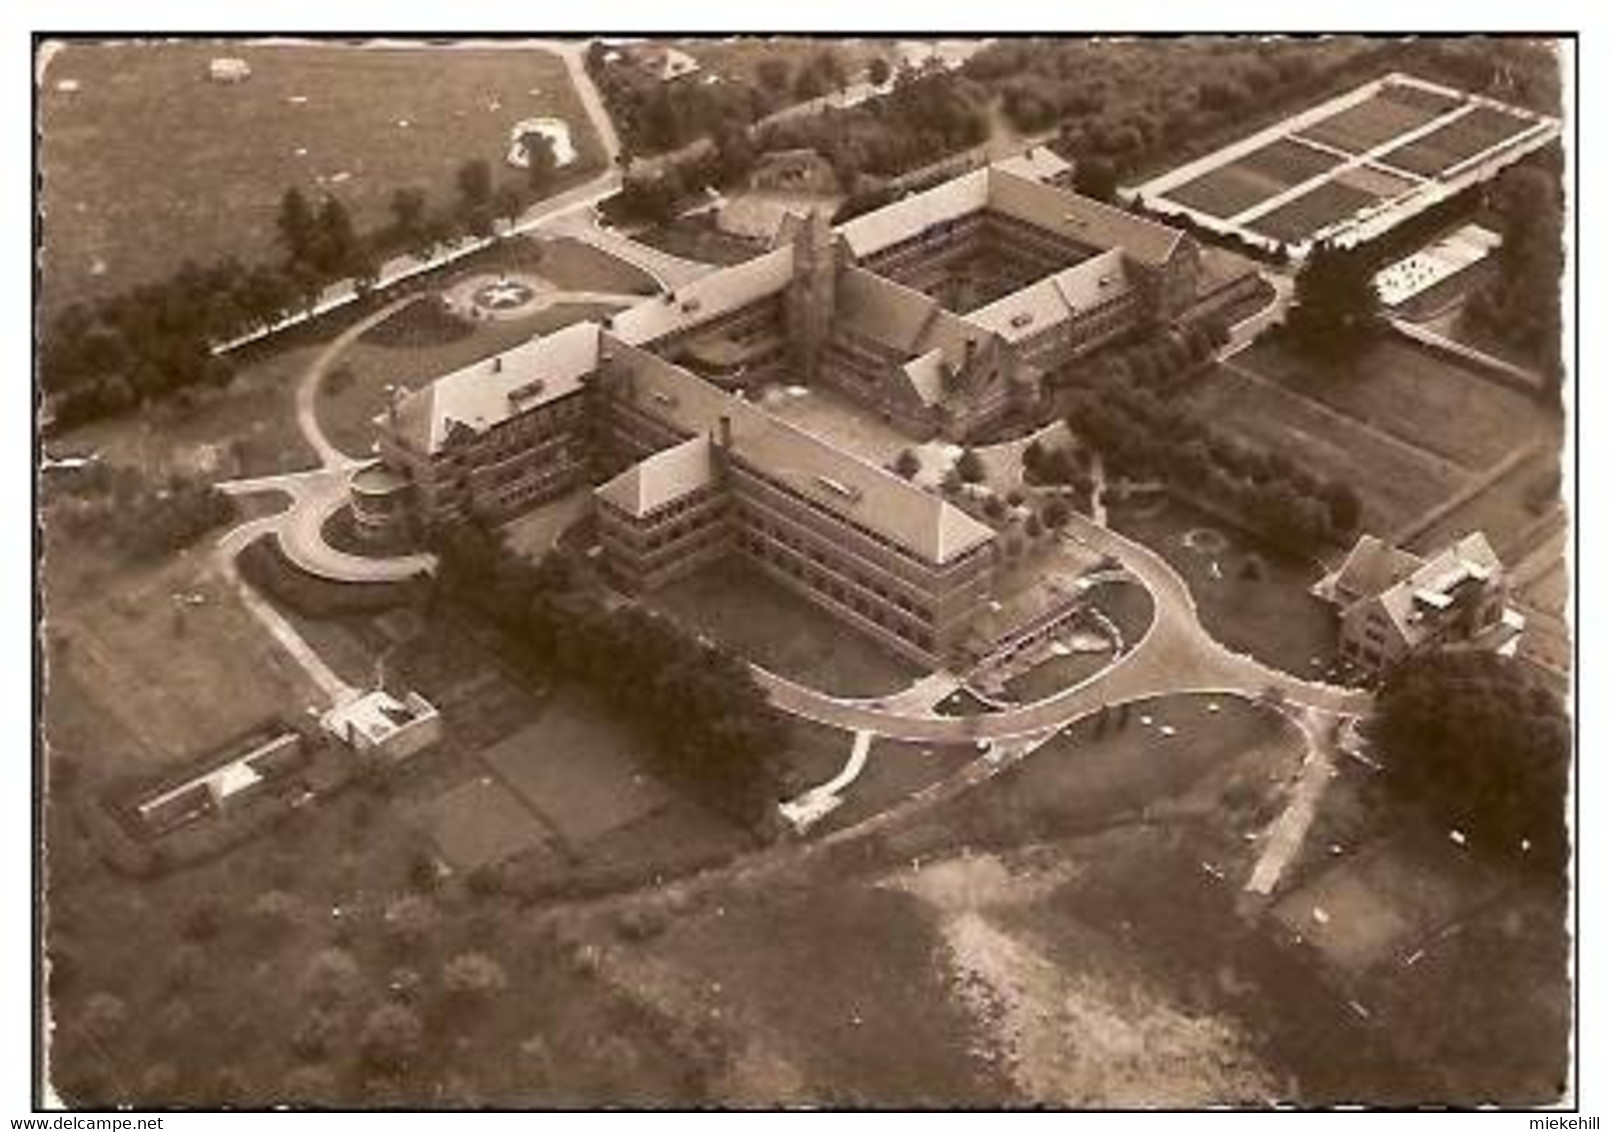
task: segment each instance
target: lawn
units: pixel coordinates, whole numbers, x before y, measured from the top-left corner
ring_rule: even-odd
[[[1363,529],[1387,534],[1450,496],[1466,480],[1463,470],[1406,445],[1394,443],[1345,417],[1326,412],[1311,400],[1276,383],[1248,378],[1239,367],[1254,369],[1261,347],[1208,371],[1187,395],[1190,406],[1224,431],[1272,451],[1282,452],[1317,475],[1351,484],[1364,502]]]
[[[977,757],[976,749],[964,744],[914,743],[878,738],[870,746],[865,767],[855,781],[841,793],[842,804],[813,828],[812,836],[853,825],[904,801],[915,793],[946,778]],[[789,744],[785,757],[787,794],[792,797],[835,777],[850,758],[855,733],[797,718],[788,719]]]
[[[1466,533],[1477,531],[1484,533],[1496,551],[1513,565],[1519,563],[1516,551],[1525,554],[1525,548],[1513,547],[1515,540],[1544,514],[1545,508],[1558,502],[1553,498],[1544,506],[1536,505],[1547,486],[1558,481],[1559,451],[1550,448],[1519,464],[1411,540],[1409,547],[1422,554],[1435,552]]]
[[[1277,345],[1261,344],[1239,355],[1236,363],[1281,383],[1285,387],[1474,472],[1489,467],[1515,448],[1548,437],[1557,427],[1537,402],[1518,391],[1489,380],[1451,360],[1391,335],[1371,346],[1345,373],[1325,373]]]
[[[764,1095],[749,1102],[892,1107],[1001,1104],[1013,1101],[989,1062],[975,1055],[976,1034],[964,1005],[948,986],[935,922],[919,900],[862,876],[797,891],[792,886],[750,897],[730,896],[698,915],[680,918],[652,947],[652,961],[660,971],[670,966],[697,1008],[712,1024],[731,1031],[738,1045],[764,1049],[769,1056],[747,1058],[753,1074],[771,1071],[763,1080]]]
[[[1381,159],[1382,163],[1429,177],[1435,176],[1463,161],[1473,157],[1532,127],[1534,121],[1491,107],[1479,106],[1471,112],[1417,139],[1384,154]]]
[[[303,706],[323,702],[316,688],[252,615],[214,568],[209,540],[156,564],[136,567],[109,559],[106,553],[47,530],[42,576],[50,670],[44,690],[47,738],[80,761],[91,776],[154,771],[188,761],[273,715],[295,716]]]
[[[866,697],[884,695],[903,689],[923,674],[913,662],[900,658],[733,555],[677,580],[651,596],[650,604],[697,632],[703,633],[742,656],[788,679],[835,695]]]
[[[1247,225],[1254,231],[1286,243],[1300,242],[1313,233],[1353,216],[1380,198],[1365,190],[1330,180],[1262,215]]]
[[[452,49],[448,67],[441,49],[314,43],[190,42],[73,44],[51,56],[39,89],[44,208],[52,220],[46,234],[44,267],[47,310],[166,277],[186,259],[206,264],[232,255],[248,263],[278,260],[274,219],[283,191],[295,185],[316,199],[328,191],[341,197],[361,231],[387,224],[392,191],[409,186],[424,188],[438,208],[456,198],[455,173],[466,160],[485,159],[504,183],[524,175],[504,165],[511,126],[528,116],[557,115],[569,124],[579,160],[560,175],[560,188],[597,170],[602,153],[560,58],[543,50],[521,47]],[[247,82],[214,84],[205,78],[209,59],[222,55],[246,59],[253,71]],[[80,84],[73,91],[59,89],[64,80]]]
[[[466,872],[540,849],[550,843],[547,828],[513,792],[488,774],[467,780],[435,797],[421,807],[420,816],[431,831],[438,851],[452,868]]]
[[[1319,577],[1319,569],[1292,557],[1179,500],[1170,500],[1160,509],[1151,506],[1143,510],[1119,504],[1110,511],[1113,528],[1161,553],[1187,581],[1205,627],[1222,644],[1305,678],[1318,674],[1313,657],[1328,665],[1336,647],[1337,633],[1334,611],[1307,591]],[[1209,556],[1186,545],[1183,536],[1200,527],[1216,530],[1229,540],[1226,551]],[[1246,578],[1247,562],[1257,558],[1262,578]]]
[[[154,479],[169,472],[210,475],[215,477],[254,476],[316,468],[318,459],[301,435],[294,418],[294,389],[299,376],[317,353],[317,345],[298,345],[273,354],[242,360],[235,378],[225,389],[199,389],[123,415],[91,422],[51,438],[51,447],[71,451],[97,450],[110,463],[136,467]]]
[[[536,721],[481,752],[479,757],[530,808],[542,814],[570,850],[580,850],[604,834],[654,813],[670,800],[668,789],[644,769],[645,757],[641,741],[601,707],[571,692],[549,698]]]
[[[1417,127],[1422,126],[1457,106],[1458,101],[1416,88],[1389,86],[1366,100],[1306,127],[1296,135],[1354,154],[1363,153]]]

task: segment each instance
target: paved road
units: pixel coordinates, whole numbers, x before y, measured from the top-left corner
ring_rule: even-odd
[[[215,548],[216,561],[224,578],[237,589],[247,609],[303,669],[335,706],[356,697],[360,691],[341,679],[307,643],[289,622],[240,577],[236,561],[241,550],[258,538],[276,531],[281,515],[271,515],[239,525],[225,534]]]
[[[1256,698],[1273,689],[1290,705],[1329,715],[1357,715],[1367,711],[1371,698],[1368,692],[1305,680],[1223,647],[1204,630],[1187,583],[1161,556],[1145,547],[1080,517],[1070,524],[1070,535],[1097,552],[1115,556],[1152,594],[1155,612],[1150,628],[1128,653],[1088,680],[1040,701],[991,714],[956,718],[937,717],[892,707],[888,702],[832,697],[760,669],[755,675],[779,709],[822,723],[911,741],[946,742],[1012,739],[1040,735],[1105,707],[1175,693],[1214,693]]]

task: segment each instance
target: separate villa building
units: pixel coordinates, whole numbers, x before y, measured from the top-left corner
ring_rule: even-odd
[[[1430,647],[1472,647],[1512,653],[1525,623],[1522,614],[1508,606],[1504,568],[1483,534],[1475,531],[1427,559],[1389,545],[1370,535],[1362,535],[1339,571],[1320,582],[1319,592],[1340,607],[1340,659],[1365,675],[1379,677],[1403,658]]]

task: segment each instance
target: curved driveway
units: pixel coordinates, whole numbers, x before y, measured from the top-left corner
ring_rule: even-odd
[[[1273,688],[1291,705],[1333,715],[1358,715],[1367,710],[1372,698],[1366,691],[1304,680],[1224,647],[1204,630],[1187,583],[1159,554],[1116,533],[1083,520],[1069,526],[1077,540],[1097,551],[1117,558],[1150,591],[1154,601],[1154,617],[1148,631],[1130,651],[1087,680],[1044,699],[989,714],[957,718],[896,711],[880,701],[835,698],[757,668],[756,678],[779,709],[825,724],[913,741],[967,742],[1027,737],[1054,729],[1101,708],[1168,694],[1197,692],[1257,697]]]

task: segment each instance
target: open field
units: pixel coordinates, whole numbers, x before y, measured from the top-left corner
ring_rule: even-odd
[[[1276,383],[1247,377],[1237,362],[1215,366],[1189,391],[1189,404],[1228,432],[1284,454],[1319,475],[1352,484],[1364,503],[1364,530],[1390,532],[1449,496],[1465,480],[1461,470],[1435,457],[1355,423]]]
[[[1409,547],[1420,553],[1432,552],[1473,531],[1483,531],[1500,557],[1513,568],[1530,548],[1513,546],[1517,539],[1543,516],[1547,507],[1557,505],[1558,497],[1548,493],[1549,486],[1559,484],[1559,454],[1556,449],[1546,448],[1513,468],[1410,540]]]
[[[42,579],[49,666],[46,688],[47,738],[54,743],[57,729],[91,775],[154,771],[191,759],[273,715],[296,716],[304,706],[323,702],[315,686],[267,633],[213,567],[210,536],[184,552],[147,567],[108,560],[102,552],[48,533]]]
[[[1493,465],[1516,447],[1551,437],[1559,428],[1539,404],[1518,391],[1489,380],[1451,360],[1391,335],[1372,345],[1345,373],[1322,372],[1279,346],[1262,344],[1237,356],[1236,363],[1371,426],[1474,471]]]
[[[93,421],[50,439],[50,451],[99,452],[108,463],[136,467],[154,479],[170,472],[218,476],[255,476],[316,468],[318,460],[301,436],[294,419],[294,388],[299,377],[318,352],[318,345],[297,345],[273,354],[245,360],[233,381],[224,389],[205,389],[115,417]]]
[[[1252,230],[1287,243],[1297,242],[1320,230],[1352,216],[1379,199],[1374,194],[1335,180],[1325,182],[1250,222],[1249,226]]]
[[[861,634],[849,630],[805,600],[733,554],[676,581],[651,596],[648,603],[692,629],[705,634],[748,659],[796,682],[840,696],[874,696],[899,691],[922,674],[914,664],[898,657]]]
[[[538,849],[549,841],[544,826],[510,790],[488,774],[464,781],[421,806],[422,819],[432,831],[438,850],[453,869],[468,871]]]
[[[537,721],[480,753],[480,758],[530,807],[541,812],[568,846],[580,848],[595,838],[653,813],[669,800],[666,788],[644,770],[640,741],[606,713],[566,695],[549,700]]]
[[[52,55],[40,86],[42,200],[46,213],[44,289],[47,310],[162,278],[190,259],[203,264],[230,256],[252,263],[278,260],[274,220],[282,192],[295,185],[316,200],[327,191],[343,199],[361,232],[387,224],[392,191],[409,186],[424,188],[437,208],[453,202],[457,169],[468,159],[487,159],[501,182],[513,183],[525,175],[504,165],[511,127],[528,116],[561,116],[569,126],[579,159],[560,174],[560,188],[597,170],[602,152],[560,58],[525,44],[453,50],[450,68],[435,49],[316,43],[191,42],[72,44]],[[208,82],[207,62],[217,56],[241,57],[253,68],[249,80],[233,85]]]
[[[1320,575],[1319,567],[1299,560],[1182,501],[1170,498],[1161,508],[1118,505],[1110,511],[1113,528],[1161,553],[1187,581],[1205,627],[1220,643],[1299,676],[1312,676],[1330,663],[1336,646],[1337,630],[1334,610],[1307,591]],[[1206,554],[1185,543],[1185,534],[1205,527],[1224,535],[1229,543],[1222,553]],[[1248,562],[1255,558],[1263,577],[1245,577]]]
[[[1315,141],[1354,154],[1363,153],[1402,134],[1428,123],[1458,106],[1458,101],[1436,92],[1402,85],[1389,85],[1366,100],[1303,128],[1294,136]]]
[[[1427,177],[1436,176],[1455,165],[1494,147],[1531,127],[1533,121],[1487,106],[1478,106],[1473,111],[1410,142],[1387,152],[1381,158],[1382,162]]]

